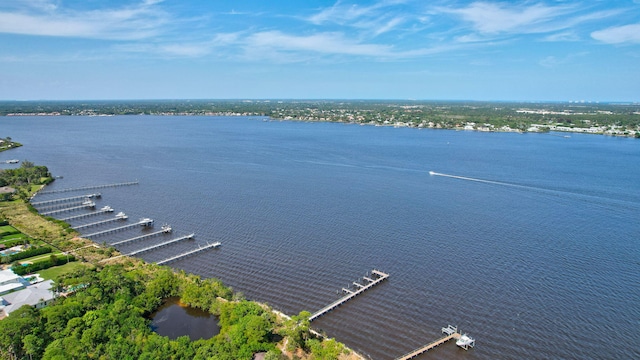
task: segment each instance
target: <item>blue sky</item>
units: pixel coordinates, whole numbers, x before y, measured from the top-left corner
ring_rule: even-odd
[[[450,0],[310,1],[149,0],[1,0],[0,5],[0,100],[62,99],[276,99],[393,99],[554,101],[640,101],[640,0],[614,1],[460,1]]]

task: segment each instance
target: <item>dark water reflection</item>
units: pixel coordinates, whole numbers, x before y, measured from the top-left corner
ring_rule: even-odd
[[[178,297],[173,297],[166,300],[164,304],[160,307],[150,317],[152,321],[151,326],[152,330],[162,336],[167,336],[171,339],[174,340],[181,336],[187,335],[193,341],[200,339],[208,339],[218,334],[220,329],[219,329],[217,317],[204,311],[181,304]]]

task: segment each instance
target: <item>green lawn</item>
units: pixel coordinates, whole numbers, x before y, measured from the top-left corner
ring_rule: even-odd
[[[6,226],[0,226],[0,233],[6,232],[9,233],[18,233],[19,231],[13,227],[9,225],[4,225]]]
[[[57,281],[58,277],[61,275],[72,272],[83,267],[86,267],[87,265],[81,262],[72,262],[67,264],[53,267],[51,268],[39,271],[40,276],[46,280],[53,279],[51,280]]]
[[[63,253],[54,249],[54,251],[50,253],[37,255],[33,256],[32,257],[19,260],[18,261],[22,263],[29,262],[33,263],[49,259],[51,255],[55,255],[59,258],[64,258],[65,256]]]
[[[23,240],[29,238],[25,235],[20,233],[16,233],[16,234],[7,235],[1,238],[0,239],[0,243],[3,243],[8,241],[17,240]]]

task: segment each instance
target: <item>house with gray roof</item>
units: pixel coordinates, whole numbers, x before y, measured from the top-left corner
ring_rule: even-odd
[[[51,290],[53,287],[53,280],[48,280],[33,285],[27,286],[25,289],[2,295],[0,303],[0,310],[3,310],[6,315],[10,315],[10,313],[24,305],[29,305],[38,308],[42,308],[50,304],[55,298],[55,293]]]

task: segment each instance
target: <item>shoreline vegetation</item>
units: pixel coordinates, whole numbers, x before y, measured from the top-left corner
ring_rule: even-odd
[[[29,203],[30,197],[54,179],[46,168],[24,161],[19,169],[0,170],[1,175],[21,169],[9,184],[17,190],[12,197],[0,202],[0,219],[9,224],[27,237],[64,254],[74,256],[78,261],[66,271],[52,271],[55,275],[55,290],[59,294],[54,303],[41,309],[25,305],[0,321],[0,358],[7,359],[193,359],[248,360],[259,354],[267,360],[302,359],[324,359],[357,360],[364,358],[333,339],[327,338],[312,330],[309,323],[310,313],[305,311],[290,317],[273,309],[266,304],[248,300],[215,278],[203,279],[199,276],[120,254],[115,248],[98,244],[83,238],[65,222],[40,215]],[[219,319],[220,333],[210,339],[193,341],[186,336],[173,340],[155,333],[150,329],[148,316],[160,306],[165,299],[178,296],[183,304],[213,313]],[[33,175],[34,168],[38,170],[38,177]]]
[[[127,115],[265,116],[277,120],[353,123],[365,125],[464,130],[487,132],[547,132],[554,131],[572,133],[583,133],[640,138],[640,103],[608,103],[574,102],[563,103],[444,101],[342,100],[143,100],[108,101],[0,101],[0,116],[102,116]]]
[[[0,138],[0,152],[1,152],[22,146],[23,145],[19,143],[12,140],[10,136],[5,138]]]

